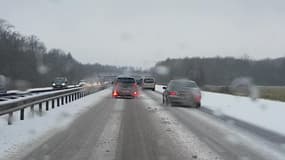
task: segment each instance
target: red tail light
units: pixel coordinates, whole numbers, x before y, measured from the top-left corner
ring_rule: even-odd
[[[201,95],[197,95],[196,97],[195,95],[195,102],[200,102],[201,100]]]
[[[118,96],[118,93],[116,89],[115,91],[114,89],[113,94],[114,97]]]
[[[168,94],[169,95],[173,96],[177,95],[175,91],[169,91]]]
[[[138,91],[134,91],[133,94],[133,96],[137,97],[138,95]]]

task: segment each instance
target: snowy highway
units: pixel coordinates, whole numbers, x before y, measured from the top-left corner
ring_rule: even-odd
[[[42,159],[55,160],[59,159],[64,160],[80,160],[85,159],[90,160],[111,159],[130,160],[137,159],[152,160],[150,159],[161,160],[208,159],[241,160],[254,159],[252,160],[280,159],[284,159],[284,144],[271,141],[248,130],[222,120],[216,116],[205,112],[194,108],[172,107],[167,107],[161,104],[161,94],[156,92],[148,91],[142,91],[139,97],[135,99],[115,99],[111,98],[111,89],[104,90],[68,104],[49,113],[42,117],[38,117],[24,121],[20,121],[11,126],[4,125],[0,122],[1,136],[6,138],[0,140],[0,159],[5,159],[38,160]],[[12,136],[17,138],[10,139]]]

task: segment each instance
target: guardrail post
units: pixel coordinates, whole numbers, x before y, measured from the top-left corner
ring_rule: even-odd
[[[57,107],[61,106],[60,105],[60,98],[57,98]]]
[[[46,101],[46,111],[50,110],[49,109],[49,101]]]
[[[42,103],[39,103],[39,113],[41,117],[42,115]]]
[[[13,112],[10,112],[8,115],[8,125],[12,125]]]
[[[31,109],[30,107],[31,111],[31,114],[33,118],[34,116],[34,105],[31,105]]]
[[[65,102],[67,105],[68,101],[68,96],[65,96]]]
[[[24,120],[24,108],[20,110],[20,120]]]
[[[71,95],[68,95],[69,104],[71,101]]]
[[[52,109],[54,109],[55,105],[54,99],[52,99]]]
[[[61,99],[61,104],[64,105],[64,96],[62,96]]]

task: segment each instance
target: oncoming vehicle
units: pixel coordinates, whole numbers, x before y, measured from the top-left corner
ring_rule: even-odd
[[[58,77],[53,81],[52,86],[54,89],[63,89],[67,88],[68,82],[66,77]]]
[[[138,96],[138,88],[135,79],[131,77],[119,77],[115,79],[114,84],[113,90],[112,92],[112,96],[113,98],[122,97],[129,97],[134,98]]]
[[[144,78],[142,81],[142,89],[153,89],[151,90],[155,91],[155,86],[156,82],[155,84],[155,79],[151,77],[146,77],[148,78]]]
[[[182,105],[191,106],[199,108],[201,105],[201,93],[200,89],[196,83],[196,82],[189,80],[171,80],[168,85],[167,87],[163,87],[163,89],[165,89],[163,93],[163,104],[170,105],[168,104],[173,105],[177,104],[178,105]]]
[[[87,87],[89,84],[88,85],[87,81],[84,80],[80,80],[80,82],[78,84],[79,87]]]

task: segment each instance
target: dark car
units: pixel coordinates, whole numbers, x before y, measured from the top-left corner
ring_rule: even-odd
[[[201,93],[200,89],[196,83],[196,82],[189,80],[171,80],[168,85],[167,87],[162,87],[165,89],[163,93],[163,104],[169,105],[180,105],[191,106],[199,108],[201,105]]]
[[[68,82],[66,77],[58,77],[53,81],[52,86],[54,89],[64,89],[68,87]]]
[[[131,77],[119,77],[115,79],[112,93],[112,97],[116,98],[119,97],[129,97],[134,98],[138,96],[138,87],[135,79]]]

